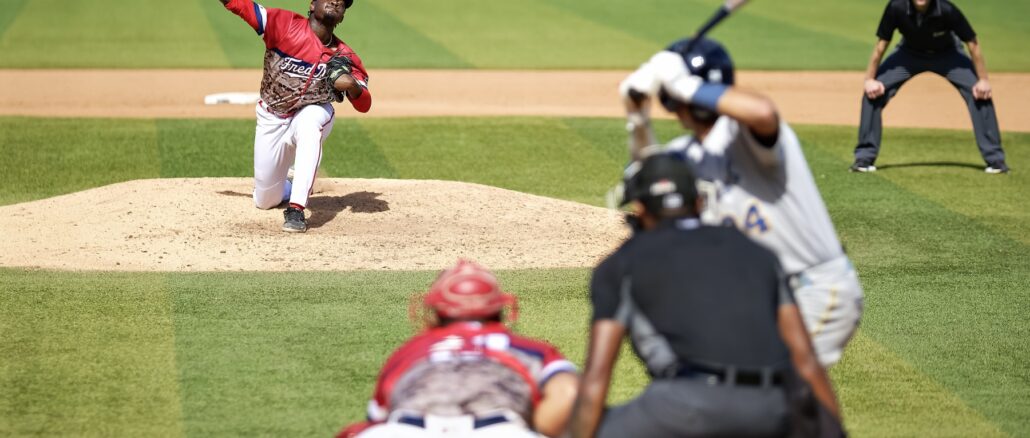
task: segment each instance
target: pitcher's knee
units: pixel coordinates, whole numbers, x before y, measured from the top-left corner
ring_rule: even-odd
[[[256,207],[260,209],[270,209],[278,205],[282,202],[282,194],[272,193],[276,191],[255,191],[253,195],[253,199]]]

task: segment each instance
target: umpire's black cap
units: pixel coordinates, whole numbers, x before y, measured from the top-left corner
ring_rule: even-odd
[[[695,176],[681,154],[660,153],[647,157],[642,161],[633,163],[628,170],[623,183],[624,188],[622,206],[638,199],[648,211],[657,214],[666,209],[693,208],[698,196]]]

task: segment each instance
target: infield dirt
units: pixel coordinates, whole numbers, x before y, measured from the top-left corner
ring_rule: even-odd
[[[214,118],[253,118],[253,105],[203,105],[204,95],[222,92],[257,91],[261,70],[0,70],[0,115],[22,115],[52,117]],[[451,116],[500,116],[523,115],[623,117],[615,90],[628,71],[494,71],[472,70],[375,70],[370,84],[375,98],[371,113],[358,116],[346,109],[337,113],[346,117]],[[776,102],[787,121],[794,124],[858,125],[862,80],[861,72],[767,72],[741,71],[737,84],[766,93]],[[972,129],[967,110],[958,93],[945,79],[932,75],[921,75],[911,80],[885,110],[884,126],[959,129]],[[999,73],[991,76],[1001,130],[1030,132],[1030,73]],[[654,114],[664,117],[664,110]]]

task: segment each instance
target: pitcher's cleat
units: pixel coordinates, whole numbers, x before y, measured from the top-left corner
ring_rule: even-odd
[[[304,211],[294,207],[288,207],[284,212],[285,221],[282,228],[284,232],[298,233],[302,233],[306,231],[308,227],[305,217]]]

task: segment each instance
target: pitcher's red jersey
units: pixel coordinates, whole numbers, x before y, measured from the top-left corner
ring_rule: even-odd
[[[354,65],[351,75],[364,89],[359,97],[351,101],[352,106],[360,112],[367,112],[371,105],[371,96],[367,88],[368,74],[357,54],[343,42],[334,36],[330,46],[325,46],[311,29],[307,18],[293,12],[274,8],[266,8],[252,0],[230,0],[224,7],[242,18],[264,39],[266,50],[264,61],[264,70],[260,93],[263,104],[274,113],[282,117],[290,116],[305,105],[326,103],[336,101],[339,93],[324,80],[327,73],[325,63],[335,54],[347,56]]]

